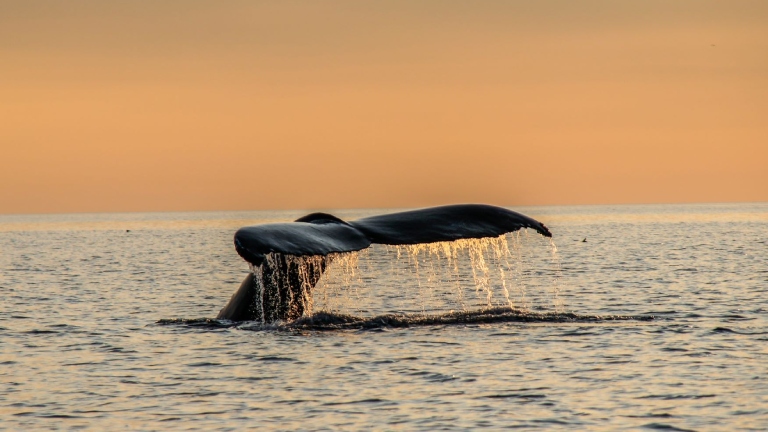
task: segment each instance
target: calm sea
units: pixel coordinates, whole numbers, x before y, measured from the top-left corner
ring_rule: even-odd
[[[267,429],[294,430],[458,430],[488,428],[615,430],[765,430],[768,426],[768,204],[724,204],[716,205],[602,206],[515,208],[549,225],[555,245],[531,231],[507,236],[510,253],[494,260],[487,248],[484,264],[466,253],[452,262],[427,251],[377,247],[335,266],[315,295],[315,310],[367,318],[369,324],[392,314],[405,314],[405,327],[384,324],[342,329],[228,323],[212,321],[249,270],[232,246],[232,234],[242,225],[293,220],[303,212],[159,213],[0,216],[0,428],[9,430],[50,429],[220,430]],[[535,313],[562,313],[584,319],[429,323],[418,318],[464,313],[480,317],[489,304]],[[381,212],[344,210],[335,214],[349,219]],[[603,319],[619,315],[627,320]]]

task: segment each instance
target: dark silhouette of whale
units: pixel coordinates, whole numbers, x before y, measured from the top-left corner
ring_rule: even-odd
[[[532,228],[545,237],[551,237],[551,233],[542,223],[519,213],[495,206],[475,204],[463,204],[429,208],[370,217],[348,222],[326,213],[313,213],[288,223],[276,223],[245,227],[238,230],[234,238],[235,248],[239,255],[254,266],[255,271],[247,276],[229,302],[220,312],[217,318],[235,321],[258,320],[267,323],[283,320],[291,320],[301,317],[306,309],[313,288],[335,254],[363,250],[372,244],[407,245],[477,238],[495,237],[524,228]]]

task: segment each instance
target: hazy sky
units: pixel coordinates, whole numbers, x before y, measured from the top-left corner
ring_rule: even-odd
[[[412,207],[461,202],[482,202],[504,205],[768,201],[768,1],[448,1],[62,1],[0,0],[0,213],[378,207]]]

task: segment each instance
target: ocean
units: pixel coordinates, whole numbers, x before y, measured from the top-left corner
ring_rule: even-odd
[[[305,214],[299,211],[22,215],[0,215],[0,430],[244,430],[465,430],[469,429],[668,430],[765,430],[768,426],[768,203],[733,204],[592,206],[512,208],[546,223],[554,235],[551,241],[528,229],[499,239],[508,252],[494,255],[493,245],[478,244],[451,260],[432,250],[378,246],[335,262],[314,293],[315,320],[269,325],[214,320],[250,269],[235,252],[231,238],[238,227],[267,222],[287,222]],[[341,210],[333,213],[346,220],[390,210]]]

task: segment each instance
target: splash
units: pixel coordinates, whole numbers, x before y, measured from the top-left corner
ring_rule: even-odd
[[[500,307],[528,309],[552,309],[561,313],[565,307],[559,297],[561,283],[559,258],[554,243],[548,243],[551,250],[548,261],[535,251],[542,242],[539,236],[530,236],[517,232],[497,237],[410,245],[386,246],[375,246],[360,252],[337,254],[313,291],[313,309],[318,312],[351,313],[367,316],[386,313],[437,314]]]
[[[313,298],[312,289],[320,279],[325,269],[336,257],[332,255],[326,256],[298,256],[270,253],[265,256],[265,264],[257,266],[251,265],[250,269],[254,276],[254,299],[251,308],[251,314],[263,323],[276,321],[278,317],[288,317],[294,319],[304,315],[312,313]],[[269,287],[285,287],[285,289],[270,289]]]
[[[508,291],[505,268],[509,267],[508,260],[511,255],[505,236],[501,236],[494,238],[472,239],[462,239],[450,242],[445,242],[400,246],[396,246],[398,257],[406,255],[410,263],[414,264],[417,282],[421,290],[423,276],[420,267],[426,270],[426,284],[430,294],[434,295],[434,281],[442,281],[437,269],[441,267],[441,261],[445,261],[445,265],[456,287],[456,296],[462,308],[466,309],[465,295],[461,282],[460,260],[464,257],[468,257],[476,296],[485,299],[486,306],[493,306],[496,287],[492,280],[498,280],[505,305],[514,306]]]
[[[359,265],[360,256],[367,254],[367,250],[355,252],[337,253],[328,255],[330,267],[319,280],[314,289],[313,299],[308,310],[312,312],[316,303],[320,304],[323,311],[330,312],[339,312],[345,310],[351,304],[361,299],[360,289],[364,284]]]
[[[557,247],[552,239],[550,237],[551,255],[551,262],[554,269],[552,284],[552,301],[555,307],[555,311],[561,313],[565,311],[565,305],[563,301],[560,297],[560,287],[562,276],[562,267]]]

